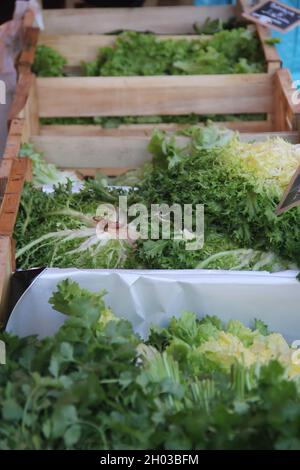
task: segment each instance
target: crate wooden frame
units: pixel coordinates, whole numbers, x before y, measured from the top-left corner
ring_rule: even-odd
[[[55,27],[53,32],[47,30],[41,33],[39,39],[39,43],[50,47],[56,50],[66,58],[71,71],[78,72],[81,61],[90,61],[95,59],[100,48],[114,45],[117,36],[112,34],[104,34],[109,29],[100,29],[100,33],[89,33],[94,29],[84,29],[77,33],[75,27],[73,33],[71,28],[67,28],[68,34],[57,33]],[[146,22],[141,20],[141,23],[157,34],[158,39],[199,39],[208,39],[210,35],[196,35],[190,26],[182,29],[175,24],[172,28],[172,25],[159,26],[152,23],[150,15]],[[276,70],[281,67],[282,62],[274,45],[268,45],[265,41],[272,36],[269,29],[260,25],[256,24],[252,26],[256,31],[259,40],[261,44],[265,60],[267,72],[272,73]],[[188,19],[196,16],[195,9],[202,8],[205,12],[207,7],[167,7],[178,11],[178,8],[191,10],[192,15],[188,14]],[[133,29],[133,22],[125,20],[125,27],[123,24],[123,29]],[[223,7],[217,7],[227,12],[228,6]],[[137,29],[143,31],[143,26]],[[226,18],[225,14],[219,13]],[[166,10],[162,6],[160,9]],[[181,16],[180,11],[177,16]],[[167,14],[167,11],[162,12]]]
[[[65,168],[81,168],[82,174],[91,174],[93,168],[100,168],[105,174],[116,175],[140,165],[144,161],[146,154],[145,144],[155,127],[173,131],[177,127],[172,125],[157,126],[153,125],[122,126],[118,129],[104,129],[95,125],[40,125],[40,117],[85,116],[92,114],[96,116],[104,116],[108,114],[116,116],[128,115],[175,114],[180,112],[187,113],[193,111],[200,114],[258,112],[272,114],[272,121],[266,126],[255,128],[256,123],[238,122],[222,123],[222,125],[245,133],[245,138],[250,134],[256,138],[273,132],[283,132],[295,142],[299,142],[299,109],[292,102],[293,93],[292,80],[287,69],[280,69],[273,74],[252,74],[246,78],[242,75],[222,75],[222,82],[217,75],[189,77],[130,77],[99,78],[88,77],[79,82],[76,77],[69,80],[48,78],[43,79],[31,77],[32,85],[28,101],[24,110],[24,115],[31,140],[42,153],[43,151],[50,162]]]
[[[43,152],[47,161],[55,164],[64,169],[73,169],[83,176],[92,174],[98,170],[110,176],[118,175],[130,169],[136,168],[150,158],[147,148],[149,137],[148,133],[124,135],[121,130],[119,136],[102,134],[101,130],[96,132],[93,125],[91,131],[86,129],[87,126],[75,126],[83,130],[80,134],[74,132],[73,126],[63,126],[64,133],[60,126],[53,126],[53,132],[42,133],[39,124],[39,116],[37,86],[38,80],[32,75],[28,75],[28,79],[32,84],[26,104],[18,118],[13,119],[11,123],[4,157],[0,165],[0,183],[4,189],[0,211],[0,236],[12,236],[16,215],[18,210],[19,198],[25,180],[31,180],[31,165],[27,159],[18,157],[20,148],[22,142],[29,142],[34,144],[37,149]],[[263,140],[274,135],[278,135],[295,144],[300,142],[300,105],[293,104],[293,96],[295,92],[290,75],[287,69],[282,69],[277,71],[268,83],[274,91],[272,99],[277,101],[276,116],[278,131],[274,132],[247,132],[241,133],[242,140]]]
[[[70,116],[74,116],[74,110],[71,106],[71,102],[75,103],[75,115],[91,115],[91,106],[96,106],[95,111],[101,115],[108,115],[97,93],[106,87],[124,95],[124,81],[126,85],[125,91],[138,89],[140,101],[118,102],[120,96],[113,101],[115,115],[130,114],[128,106],[133,106],[133,113],[142,112],[148,100],[147,89],[156,94],[155,108],[148,106],[147,113],[157,114],[157,107],[161,106],[166,114],[170,114],[170,106],[174,114],[188,110],[196,89],[198,100],[203,102],[200,109],[203,113],[211,112],[210,104],[206,100],[206,93],[201,92],[198,76],[189,77],[190,85],[187,95],[183,95],[179,100],[169,90],[164,77],[116,77],[116,83],[100,82],[96,76],[96,85],[88,95],[88,101],[81,107],[80,93],[89,89],[95,77],[82,77],[85,83],[79,85],[76,78],[64,86],[59,99],[55,98],[57,88],[52,79],[37,79],[29,72],[34,56],[37,34],[36,30],[30,33],[28,46],[21,55],[19,61],[19,82],[10,115],[11,121],[5,154],[0,166],[0,188],[2,188],[0,211],[0,321],[5,322],[10,277],[15,268],[13,232],[19,207],[22,189],[25,181],[31,178],[32,170],[30,162],[24,158],[19,158],[19,150],[22,142],[31,142],[44,152],[47,161],[58,164],[61,168],[75,169],[80,176],[92,175],[98,170],[112,176],[136,167],[149,158],[147,146],[153,127],[162,127],[168,130],[174,130],[174,125],[154,126],[123,126],[115,130],[105,130],[95,126],[40,126],[39,120],[50,100],[50,111],[52,116],[61,116],[65,106],[69,107]],[[255,74],[249,83],[245,75],[234,76],[234,86],[230,86],[226,76],[221,76],[230,91],[228,101],[236,102],[244,110],[246,106],[255,112],[266,111],[273,115],[268,128],[262,129],[260,125],[256,128],[253,123],[238,123],[244,140],[263,140],[275,134],[285,138],[293,143],[300,143],[300,106],[295,106],[292,102],[293,89],[289,72],[284,69],[279,70],[276,65],[270,74]],[[202,86],[208,78],[219,101],[219,106],[223,106],[220,82],[213,76],[204,76]],[[242,88],[239,93],[251,92],[242,104],[236,100],[237,85]],[[187,77],[171,77],[177,90],[185,90],[182,80]],[[239,128],[233,123],[221,123],[229,127]],[[216,18],[221,14],[218,6],[215,10]],[[96,23],[91,22],[89,28],[96,27]],[[46,26],[50,23],[46,16]],[[250,104],[251,98],[256,101]],[[266,132],[271,129],[277,132]],[[90,8],[89,13],[94,14]]]
[[[44,151],[46,160],[54,162],[63,168],[73,169],[77,171],[79,175],[92,175],[99,170],[112,176],[119,174],[128,169],[134,168],[150,158],[147,148],[149,136],[123,136],[119,138],[109,136],[65,135],[56,135],[41,136],[36,134],[38,127],[38,117],[36,105],[35,86],[32,86],[25,108],[19,116],[12,120],[4,158],[0,165],[0,180],[5,178],[5,189],[0,208],[0,322],[5,323],[8,298],[10,277],[15,268],[15,245],[13,239],[13,231],[19,208],[22,189],[26,180],[30,180],[32,175],[32,168],[29,159],[18,157],[21,142],[31,142]],[[300,105],[296,106],[291,102],[295,90],[292,88],[291,79],[287,70],[283,69],[277,72],[274,77],[274,85],[279,105],[277,118],[281,127],[290,129],[290,122],[300,123]],[[262,141],[272,136],[277,135],[295,144],[300,143],[300,125],[297,130],[286,130],[281,132],[245,133],[241,134],[242,140],[251,140]],[[81,152],[86,151],[86,145],[91,145],[93,150],[83,162]],[[28,76],[35,84],[35,76]],[[88,164],[88,168],[84,167]]]
[[[15,271],[15,244],[13,238],[13,233],[19,207],[23,186],[26,180],[31,178],[31,163],[28,159],[19,157],[20,147],[22,143],[28,141],[28,134],[26,134],[26,127],[23,119],[13,119],[10,124],[8,137],[3,158],[0,163],[0,186],[1,190],[0,197],[1,204],[0,207],[1,232],[0,237],[0,327],[5,324],[7,317],[7,308],[9,300],[9,290],[11,274]]]
[[[201,6],[174,6],[138,8],[73,9],[61,10],[44,10],[45,32],[41,33],[38,43],[47,45],[54,48],[68,59],[70,66],[78,66],[81,60],[92,60],[96,55],[99,48],[114,44],[115,38],[111,35],[113,31],[127,30],[133,30],[142,32],[149,31],[161,36],[181,37],[185,36],[190,37],[195,33],[193,27],[193,23],[203,24],[206,18],[227,20],[233,17],[239,18],[246,23],[241,14],[247,9],[247,0],[237,0],[237,5]],[[270,29],[252,23],[261,43],[267,67],[267,71],[271,73],[281,67],[281,61],[275,46],[266,44],[265,40],[271,37]]]
[[[241,18],[241,12],[246,8],[244,0],[238,0],[237,6],[228,5],[222,6],[189,6],[105,9],[71,9],[62,11],[54,10],[45,11],[45,32],[40,34],[39,43],[52,47],[66,57],[68,64],[67,70],[73,77],[52,78],[52,86],[72,87],[74,82],[74,76],[77,76],[78,84],[85,94],[87,87],[96,85],[95,93],[107,77],[80,77],[80,62],[95,59],[98,49],[115,43],[116,37],[107,33],[118,30],[127,30],[150,31],[156,33],[161,40],[165,38],[175,38],[201,39],[201,36],[193,36],[193,22],[203,23],[206,18],[226,20],[235,16]],[[275,47],[266,44],[266,39],[270,37],[270,32],[267,28],[253,24],[263,49],[266,65],[266,73],[272,74],[281,67],[281,61]],[[272,131],[272,116],[267,113],[267,119],[260,121],[237,122],[234,128],[251,132]],[[151,132],[154,126],[148,125],[139,126],[135,125],[122,128],[122,134],[126,131],[135,133],[139,130]],[[158,128],[175,130],[181,127],[175,124],[170,126],[163,124]],[[188,114],[193,112],[193,106],[189,105],[183,110],[182,114]],[[186,80],[187,86],[194,81],[188,76],[181,76],[180,81]],[[164,77],[163,81],[173,87],[173,77]],[[118,88],[127,77],[112,77],[114,81],[119,80]],[[106,113],[107,116],[117,116],[108,109]],[[251,74],[244,74],[244,80],[251,79]],[[194,79],[204,77],[204,75],[193,76]],[[235,87],[235,82],[233,77],[231,86]],[[223,78],[222,74],[218,75],[220,82]],[[179,110],[170,114],[180,114]],[[62,117],[73,117],[69,114]],[[94,78],[94,80],[85,80],[88,78]],[[45,81],[45,87],[50,82]],[[127,115],[131,115],[129,108]],[[40,81],[47,80],[41,77]],[[145,111],[144,115],[150,115]],[[139,115],[143,115],[141,111]]]

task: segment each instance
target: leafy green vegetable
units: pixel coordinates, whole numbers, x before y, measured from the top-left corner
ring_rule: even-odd
[[[205,204],[206,231],[204,249],[208,248],[212,234],[218,233],[220,238],[229,239],[230,243],[224,248],[207,254],[203,261],[212,255],[219,254],[213,261],[223,260],[233,254],[234,266],[245,265],[278,265],[279,259],[268,253],[270,252],[299,266],[300,262],[300,211],[298,207],[278,217],[275,214],[275,209],[282,197],[284,186],[299,164],[299,152],[292,154],[296,150],[289,144],[281,145],[286,151],[277,154],[273,152],[273,160],[268,157],[272,154],[272,142],[265,143],[267,172],[258,165],[249,164],[255,160],[248,159],[250,144],[242,145],[235,137],[225,145],[217,145],[217,137],[215,137],[216,147],[207,148],[203,135],[206,129],[197,128],[190,130],[191,142],[183,146],[178,145],[174,139],[160,133],[154,135],[150,147],[154,155],[153,160],[155,164],[153,171],[147,174],[140,186],[139,197],[150,204],[160,203],[175,204]],[[172,242],[161,245],[160,255],[151,258],[151,266],[161,267],[166,262],[177,267],[185,249],[180,245]],[[277,169],[281,159],[289,164],[289,158],[295,156],[294,163],[287,171],[285,167]],[[140,257],[147,256],[148,245],[141,247]],[[253,143],[254,150],[260,145]],[[193,256],[197,254],[193,253],[186,256]],[[265,155],[259,155],[263,159]],[[256,251],[244,251],[250,249]]]
[[[64,76],[64,68],[67,63],[66,59],[59,53],[52,48],[45,45],[38,45],[36,50],[35,59],[33,66],[33,72],[39,76],[44,77],[57,77]]]
[[[244,28],[236,28],[229,31],[222,30],[223,26],[216,20],[221,30],[212,39],[202,38],[198,40],[159,40],[155,35],[130,32],[123,33],[117,38],[116,46],[101,49],[97,58],[90,62],[83,64],[83,74],[88,76],[109,75],[158,75],[222,73],[252,73],[264,71],[264,60],[259,42],[255,35]],[[123,124],[157,124],[161,123],[194,124],[211,120],[224,121],[265,119],[265,115],[244,115],[204,116],[191,114],[180,116],[148,116],[65,118],[42,118],[42,124],[98,124],[105,128],[116,128]],[[52,49],[46,46],[39,46],[33,71],[39,76],[60,76],[64,74],[65,59]],[[208,20],[205,27],[215,23]],[[145,61],[145,49],[148,53]]]
[[[155,35],[132,32],[127,32],[117,37],[115,47],[107,47],[100,50],[98,58],[90,62],[83,64],[83,74],[89,76],[103,76],[164,75],[236,73],[252,73],[264,71],[264,63],[262,51],[258,40],[255,35],[245,28],[237,28],[230,31],[221,31],[217,33],[210,39],[189,40],[185,39],[177,40],[159,40]],[[145,60],[145,51],[147,51],[147,60]]]
[[[271,46],[281,43],[281,38],[279,37],[270,37],[272,38],[268,38],[263,41],[268,45]]]
[[[179,318],[172,318],[167,328],[153,328],[147,344],[143,343],[127,321],[115,317],[105,306],[102,292],[91,292],[66,279],[59,284],[50,301],[56,310],[67,315],[68,319],[54,336],[39,340],[34,337],[18,338],[6,333],[0,333],[0,339],[6,342],[7,364],[0,367],[1,420],[0,450],[27,449],[59,450],[64,449],[111,450],[130,449],[300,449],[300,423],[299,366],[291,362],[291,350],[280,335],[266,333],[264,324],[256,322],[253,330],[233,320],[226,325],[215,317],[198,318],[192,313],[185,313]]]
[[[114,183],[102,177],[86,182],[80,194],[72,194],[71,184],[57,187],[53,194],[44,194],[30,186],[25,186],[15,232],[18,265],[23,268],[42,266],[97,268],[113,267],[179,269],[190,268],[267,270],[272,272],[299,267],[300,237],[299,212],[296,208],[279,217],[275,217],[275,209],[289,180],[299,163],[300,154],[296,147],[277,139],[262,143],[245,144],[240,142],[238,136],[231,131],[210,126],[206,128],[195,127],[185,131],[183,140],[160,132],[155,132],[148,147],[153,156],[153,162],[138,171],[130,173],[116,180],[115,184],[127,184],[138,186],[127,193],[129,205],[137,202],[145,204],[149,208],[154,203],[205,205],[205,240],[202,250],[188,251],[184,239],[137,240],[135,245],[129,240],[109,240],[109,236],[98,237],[96,231],[97,221],[95,217],[99,203],[118,204],[118,196],[124,194],[123,189],[111,189],[109,185]],[[151,227],[149,218],[148,234]]]
[[[197,22],[193,24],[194,29],[197,34],[213,34],[219,32],[223,30],[231,30],[239,27],[244,26],[244,23],[236,17],[231,17],[229,20],[225,21],[219,18],[217,19],[212,19],[208,16],[202,24],[198,24]]]
[[[78,125],[82,124],[87,125],[99,125],[105,129],[111,129],[118,128],[123,125],[134,124],[166,124],[171,123],[188,126],[195,125],[199,123],[206,123],[209,121],[225,122],[246,121],[259,121],[267,119],[265,114],[256,114],[216,115],[203,115],[189,114],[187,115],[181,115],[173,116],[169,115],[155,116],[135,116],[113,117],[100,117],[64,118],[41,118],[40,120],[42,125],[51,125],[55,124],[62,125]]]
[[[99,204],[117,202],[113,194],[97,180],[87,184],[79,193],[73,193],[71,181],[66,185],[58,185],[53,193],[47,194],[29,184],[25,186],[22,197],[19,215],[16,226],[16,235],[18,239],[18,248],[16,256],[18,261],[23,268],[34,266],[43,266],[95,268],[109,268],[127,266],[133,249],[131,244],[125,240],[110,239],[105,232],[102,237],[96,232],[97,222],[96,215]]]
[[[52,185],[65,184],[68,180],[74,182],[79,182],[79,181],[74,172],[61,171],[54,165],[46,162],[42,154],[34,149],[34,146],[31,144],[23,144],[20,151],[20,156],[29,158],[32,162],[32,171],[33,175],[32,182],[35,186]]]

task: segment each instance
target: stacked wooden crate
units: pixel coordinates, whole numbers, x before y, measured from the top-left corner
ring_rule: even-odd
[[[40,125],[41,118],[64,117],[126,116],[200,114],[226,114],[263,113],[268,115],[268,119],[263,121],[241,121],[226,123],[227,126],[242,132],[244,140],[262,140],[275,133],[294,143],[300,142],[299,125],[300,106],[294,106],[292,98],[294,91],[289,71],[280,68],[281,64],[274,47],[266,45],[265,40],[269,33],[265,28],[258,27],[257,31],[264,51],[266,63],[266,73],[255,74],[174,76],[132,77],[85,77],[35,78],[30,70],[33,61],[38,32],[30,27],[27,33],[27,44],[19,60],[19,82],[11,112],[11,122],[8,143],[0,169],[3,192],[0,210],[0,302],[3,321],[10,273],[14,268],[13,232],[19,206],[22,188],[25,180],[30,178],[31,167],[26,158],[18,158],[21,142],[32,142],[44,155],[47,161],[64,168],[73,168],[80,176],[93,175],[98,169],[112,177],[140,165],[150,157],[147,148],[149,136],[155,126],[168,130],[175,130],[179,127],[173,124],[158,125],[129,125],[114,129],[104,129],[95,125]],[[234,6],[196,8],[192,7],[166,8],[147,8],[147,14],[143,9],[72,10],[45,12],[46,33],[40,34],[39,43],[49,45],[63,54],[71,67],[78,68],[81,60],[95,59],[99,47],[114,43],[116,37],[105,34],[120,29],[138,29],[142,31],[152,31],[163,36],[192,35],[194,22],[203,23],[207,17],[228,19],[235,14]]]
[[[266,74],[218,75],[214,76],[208,75],[149,77],[79,77],[81,62],[95,59],[99,48],[115,44],[116,37],[108,33],[124,30],[150,31],[156,33],[161,40],[171,37],[176,38],[201,39],[201,36],[194,36],[194,22],[201,26],[207,18],[226,21],[238,14],[239,8],[229,5],[212,7],[167,7],[140,9],[70,10],[66,10],[60,13],[48,11],[45,16],[46,32],[40,35],[39,43],[49,46],[59,52],[67,59],[68,70],[73,77],[53,78],[39,78],[37,84],[40,112],[40,117],[73,117],[162,115],[172,115],[196,113],[200,114],[267,113],[271,116],[268,120],[254,121],[238,121],[227,125],[241,131],[256,132],[271,131],[275,125],[271,119],[272,107],[265,92],[270,76],[281,67],[281,62],[275,47],[265,43],[270,34],[267,28],[254,25],[264,53]],[[122,126],[116,130],[103,130],[101,135],[117,136],[144,134],[153,130],[153,125]],[[91,128],[68,127],[64,132],[94,132]],[[40,129],[41,134],[64,131],[62,128],[50,128],[45,126]],[[179,127],[173,123],[154,126],[162,129],[173,130]],[[252,91],[257,86],[257,98],[261,100],[251,103]],[[246,85],[249,80],[251,96],[247,99],[248,90]],[[234,94],[237,100],[231,100]],[[210,103],[214,98],[215,104]]]

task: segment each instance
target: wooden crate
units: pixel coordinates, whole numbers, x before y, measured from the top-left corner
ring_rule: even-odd
[[[149,141],[149,136],[139,134],[123,135],[121,130],[119,136],[103,135],[101,131],[93,126],[91,130],[84,126],[77,127],[75,133],[74,126],[59,127],[46,132],[39,125],[39,95],[35,78],[28,76],[33,82],[29,98],[24,109],[19,118],[13,120],[10,127],[8,141],[5,156],[0,166],[0,179],[5,178],[5,189],[0,210],[0,322],[5,320],[10,274],[14,269],[14,254],[13,231],[19,207],[22,189],[25,181],[30,180],[32,168],[28,159],[18,157],[21,142],[33,142],[38,150],[42,150],[47,161],[54,163],[63,168],[74,169],[82,176],[92,175],[99,170],[111,176],[117,175],[129,169],[135,168],[151,158],[147,149]],[[266,132],[260,133],[242,133],[242,140],[263,140],[274,135],[278,135],[293,143],[300,143],[300,132],[291,128],[296,129],[296,122],[300,115],[300,106],[292,105],[292,96],[294,92],[288,71],[283,69],[278,71],[270,81],[264,83],[264,87],[268,86],[275,89],[274,100],[278,112],[276,116],[277,124],[283,131],[279,133]],[[254,88],[251,93],[255,99]]]
[[[15,223],[19,207],[21,195],[24,183],[26,179],[30,179],[31,173],[31,165],[29,160],[25,158],[19,158],[20,149],[22,142],[28,141],[29,136],[26,132],[25,120],[21,119],[13,119],[10,125],[8,138],[3,158],[0,164],[0,184],[2,191],[1,195],[0,216],[0,236],[5,236],[12,237]]]
[[[167,114],[175,115],[193,112],[200,114],[269,113],[273,119],[265,123],[245,122],[231,122],[222,124],[245,133],[245,139],[251,134],[256,138],[271,132],[283,132],[295,142],[299,139],[297,118],[300,109],[291,103],[294,91],[289,73],[286,69],[280,69],[272,75],[268,74],[253,74],[246,77],[242,75],[223,75],[220,82],[219,76],[161,77],[103,77],[99,78],[87,77],[79,81],[76,77],[66,80],[59,78],[34,79],[29,98],[24,113],[27,130],[37,149],[45,153],[48,161],[65,168],[80,168],[90,174],[91,169],[97,167],[108,174],[115,175],[140,165],[146,157],[146,142],[155,127],[163,127],[168,130],[174,130],[175,126],[170,125],[160,126],[148,125],[122,126],[118,129],[104,129],[95,125],[40,125],[40,118],[70,116],[74,117]]]
[[[28,159],[19,157],[20,148],[22,143],[28,141],[29,136],[26,132],[25,120],[21,119],[14,119],[10,122],[8,137],[5,150],[4,155],[0,162],[0,260],[0,329],[7,319],[7,310],[9,298],[9,288],[11,273],[15,272],[15,244],[13,238],[14,227],[19,208],[22,191],[25,180],[31,178],[31,163]]]
[[[228,124],[229,127],[246,132],[265,132],[276,130],[272,110],[271,98],[263,89],[270,89],[269,76],[281,67],[281,62],[274,46],[269,46],[264,42],[270,35],[269,29],[254,24],[261,42],[266,62],[266,74],[253,74],[207,76],[119,77],[83,77],[39,78],[37,82],[37,91],[40,109],[39,116],[46,117],[142,116],[157,115],[204,114],[265,113],[267,117],[261,120],[237,121]],[[240,17],[244,4],[244,0],[239,0],[236,7],[230,5],[222,6],[197,7],[193,6],[104,9],[72,9],[61,11],[45,11],[45,33],[40,34],[39,43],[50,46],[62,54],[68,60],[68,70],[72,76],[80,74],[80,63],[96,58],[99,48],[114,44],[117,37],[106,33],[119,30],[153,31],[161,38],[202,38],[193,34],[193,23],[203,23],[207,17],[226,20],[234,16]],[[87,136],[100,135],[113,137],[143,135],[151,133],[154,125],[127,125],[114,130],[104,130],[99,126],[58,128],[42,125],[41,134],[68,133],[86,133]],[[249,101],[244,93],[248,93],[248,82],[253,97],[253,90],[256,86],[258,98],[253,105],[244,105]],[[168,130],[176,130],[185,126],[173,124],[155,125],[155,127]],[[212,106],[212,95],[215,91],[215,106]],[[237,91],[236,98],[232,99],[233,91]],[[227,103],[223,109],[223,97]],[[237,97],[240,103],[234,103]],[[209,104],[206,98],[207,90]],[[241,93],[236,90],[239,86]]]
[[[79,68],[81,61],[89,61],[94,59],[97,55],[99,48],[114,44],[115,38],[112,33],[116,31],[133,30],[142,32],[150,31],[159,35],[176,39],[176,36],[192,38],[194,33],[193,25],[196,23],[200,25],[208,18],[213,19],[221,19],[225,21],[233,17],[241,17],[241,13],[245,8],[245,0],[238,0],[237,5],[209,6],[150,7],[146,8],[126,8],[86,9],[48,10],[44,11],[45,31],[40,35],[39,43],[52,47],[63,55],[67,59],[69,66]],[[266,63],[266,69],[270,74],[281,67],[281,61],[275,47],[266,44],[265,40],[271,36],[270,29],[253,23],[261,43]]]
[[[92,107],[96,114],[100,115],[103,110],[103,100],[100,92],[86,95],[83,104],[80,99],[82,92],[75,82],[73,88],[63,88],[59,90],[50,87],[40,86],[40,81],[33,76],[27,76],[33,80],[27,103],[19,118],[12,120],[5,155],[0,167],[0,178],[5,179],[5,189],[0,210],[0,235],[7,236],[12,234],[19,202],[19,196],[25,179],[30,179],[30,166],[27,159],[19,159],[18,154],[21,142],[32,142],[39,151],[43,152],[47,161],[65,169],[74,169],[82,175],[90,175],[99,170],[110,176],[118,175],[130,169],[136,168],[151,158],[147,149],[149,141],[149,131],[132,131],[128,134],[126,127],[116,130],[103,130],[95,126],[39,126],[39,117],[65,115],[66,109],[78,116],[85,115],[85,111]],[[107,103],[119,116],[124,110],[124,100],[128,99],[126,105],[137,111],[140,108],[149,112],[158,112],[154,105],[164,109],[169,113],[190,101],[199,100],[199,109],[206,113],[212,113],[217,105],[226,112],[242,112],[250,107],[260,112],[274,111],[274,129],[269,132],[243,132],[240,137],[244,140],[263,140],[271,136],[278,135],[293,143],[300,143],[300,105],[294,105],[292,101],[294,91],[288,69],[280,69],[272,76],[265,74],[259,76],[253,75],[253,82],[241,80],[242,76],[234,76],[236,80],[236,88],[228,87],[224,96],[227,75],[221,87],[214,75],[210,77],[210,86],[205,89],[204,77],[202,86],[193,88],[184,87],[178,77],[174,77],[174,86],[169,90],[160,77],[130,77],[127,87],[128,95],[123,96],[123,88],[120,92],[115,84],[105,80],[108,90],[114,88],[114,100]],[[146,81],[140,84],[139,96],[135,98],[137,89],[135,81],[141,79]],[[149,102],[149,89],[151,89],[151,101]],[[110,95],[104,92],[104,97]]]

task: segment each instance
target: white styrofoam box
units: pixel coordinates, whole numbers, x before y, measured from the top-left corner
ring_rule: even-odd
[[[271,330],[282,333],[289,342],[300,338],[300,283],[296,280],[297,271],[287,271],[273,274],[262,272],[203,270],[146,271],[126,270],[88,270],[66,269],[46,269],[35,280],[18,302],[8,322],[7,331],[22,336],[36,334],[42,337],[52,335],[58,330],[67,317],[53,310],[48,301],[60,281],[68,278],[79,283],[81,287],[96,291],[103,289],[107,292],[105,299],[107,306],[111,307],[115,314],[131,321],[135,330],[145,338],[151,324],[166,325],[172,316],[179,316],[185,311],[192,311],[201,317],[205,315],[217,315],[223,320],[238,319],[248,326],[253,325],[254,319],[259,318],[269,325]]]

